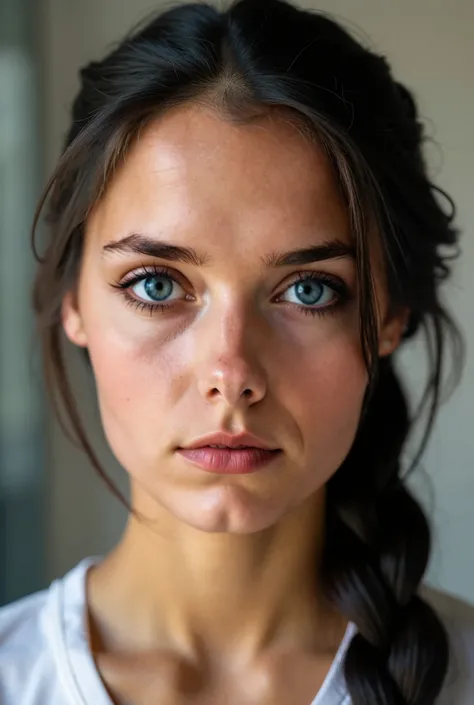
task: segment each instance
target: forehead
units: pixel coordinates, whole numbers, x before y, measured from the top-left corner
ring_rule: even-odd
[[[149,124],[134,142],[93,214],[93,220],[101,225],[100,229],[109,239],[111,230],[119,237],[131,228],[152,234],[157,228],[202,236],[204,229],[235,235],[251,232],[264,236],[270,233],[277,239],[281,236],[287,241],[292,234],[313,239],[320,232],[322,238],[348,237],[346,208],[328,159],[322,147],[307,135],[289,113],[274,111],[252,123],[236,125],[209,108],[199,105],[187,105],[173,109]]]

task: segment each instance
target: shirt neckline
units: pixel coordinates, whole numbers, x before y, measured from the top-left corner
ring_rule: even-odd
[[[82,561],[61,579],[54,582],[50,589],[51,629],[50,638],[59,678],[71,705],[113,705],[101,678],[89,646],[86,601],[86,581],[88,570],[102,559],[98,557],[91,557]],[[343,660],[356,629],[354,623],[349,623],[343,638],[322,686],[310,705],[344,705],[348,696],[343,671]]]
[[[89,558],[82,561],[63,578],[53,583],[51,590],[52,596],[51,605],[53,612],[51,623],[53,631],[51,638],[58,674],[71,705],[113,705],[101,678],[89,646],[86,601],[86,578],[89,569],[98,562],[101,558]]]

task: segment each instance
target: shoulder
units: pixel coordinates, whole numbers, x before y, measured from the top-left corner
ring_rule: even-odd
[[[0,653],[15,651],[19,648],[23,650],[28,647],[32,639],[36,642],[41,638],[42,630],[42,618],[47,601],[48,591],[42,591],[29,596],[4,607],[0,608]]]
[[[450,594],[425,586],[421,592],[422,597],[434,608],[446,628],[449,637],[451,650],[450,665],[439,705],[472,705],[474,701],[474,606]]]
[[[0,609],[0,705],[43,705],[43,703],[63,703],[62,681],[67,670],[67,659],[64,635],[68,627],[68,621],[80,624],[82,617],[81,606],[84,602],[83,577],[87,567],[87,562],[83,562],[60,580],[54,581],[48,589],[29,596]]]
[[[39,673],[44,674],[52,664],[47,645],[47,629],[48,591],[42,591],[0,609],[0,703],[7,705],[13,704],[19,696],[25,690],[26,680],[37,687]]]

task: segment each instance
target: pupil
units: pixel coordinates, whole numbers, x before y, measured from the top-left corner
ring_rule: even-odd
[[[146,293],[151,299],[160,300],[166,299],[172,292],[172,282],[168,279],[160,277],[149,277],[144,281],[144,286]]]
[[[313,305],[319,302],[323,294],[323,285],[317,282],[302,282],[297,285],[297,294],[304,303],[309,305]]]

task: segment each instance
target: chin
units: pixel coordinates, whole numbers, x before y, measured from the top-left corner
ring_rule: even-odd
[[[274,502],[253,496],[248,491],[234,487],[228,488],[220,487],[202,492],[192,493],[183,500],[177,502],[167,501],[167,509],[181,522],[206,533],[225,533],[242,535],[256,533],[264,530],[277,523],[281,517],[285,513],[282,507],[280,512]]]

